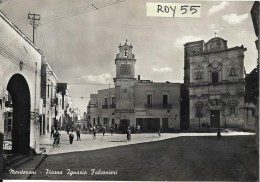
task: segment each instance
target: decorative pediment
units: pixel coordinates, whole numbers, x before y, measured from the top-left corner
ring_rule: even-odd
[[[210,109],[220,109],[222,108],[227,104],[219,99],[210,99],[206,105],[207,108]]]
[[[214,62],[213,60],[213,62],[209,64],[209,71],[213,72],[214,71],[220,71],[222,67],[222,64],[219,62],[215,60]]]

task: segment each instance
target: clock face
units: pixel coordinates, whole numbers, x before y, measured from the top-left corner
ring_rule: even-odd
[[[130,75],[130,65],[125,64],[120,66],[120,71],[121,75]]]

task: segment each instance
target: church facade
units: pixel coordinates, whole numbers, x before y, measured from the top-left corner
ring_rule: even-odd
[[[128,127],[135,129],[139,124],[143,132],[163,130],[164,131],[168,131],[171,125],[176,129],[180,129],[180,84],[167,82],[161,83],[155,83],[150,80],[141,80],[140,75],[136,78],[135,75],[135,67],[136,61],[135,56],[132,52],[133,46],[126,43],[119,46],[119,52],[116,56],[115,62],[116,68],[116,76],[114,79],[115,87],[101,90],[98,91],[98,94],[91,94],[90,101],[88,107],[88,114],[92,125],[100,125],[110,127],[112,126],[123,131]]]
[[[245,92],[244,73],[244,53],[247,49],[242,46],[238,46],[230,48],[227,47],[227,41],[219,37],[215,37],[205,43],[204,41],[189,42],[184,45],[185,54],[184,55],[184,84],[188,87],[189,91],[190,127],[199,127],[208,125],[213,128],[245,128],[244,99]]]

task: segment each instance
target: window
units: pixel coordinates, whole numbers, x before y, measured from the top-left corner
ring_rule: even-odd
[[[232,67],[230,71],[230,76],[236,76],[236,71],[234,67]]]
[[[217,49],[220,49],[221,45],[219,41],[217,44]]]
[[[201,71],[197,71],[196,74],[196,79],[202,79],[202,72]]]
[[[213,72],[212,73],[212,83],[218,83],[219,82],[218,73],[219,72],[215,71]]]
[[[115,120],[113,118],[112,121],[111,125],[114,126],[115,122]]]
[[[109,99],[105,98],[105,104],[103,105],[108,105],[108,100]]]
[[[104,125],[106,126],[109,122],[109,118],[104,118]]]
[[[95,125],[95,118],[93,118],[93,125]]]
[[[115,103],[115,97],[112,97],[112,105],[116,104]]]
[[[152,105],[152,95],[147,95],[147,105]]]
[[[164,107],[166,105],[168,105],[168,95],[163,95],[163,103]]]
[[[230,106],[230,115],[235,114],[235,106]]]
[[[255,117],[255,110],[253,108],[252,113],[252,117]]]

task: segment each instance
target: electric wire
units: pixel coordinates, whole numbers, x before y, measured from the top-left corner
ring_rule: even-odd
[[[42,18],[43,21],[54,20],[52,19],[63,18],[65,16],[70,16],[75,14],[82,13],[87,10],[91,10],[96,10],[96,8],[101,7],[105,5],[110,5],[112,3],[113,5],[113,3],[121,1],[122,0],[105,0],[107,1],[103,1],[98,3],[89,4],[88,6],[84,6],[70,10],[65,11],[60,13]],[[94,9],[93,9],[93,5],[94,5]],[[109,1],[111,2],[106,2]]]
[[[93,11],[97,11],[96,7],[97,8],[100,9],[117,4],[121,2],[125,1],[127,0],[109,0],[111,1],[100,5],[95,5],[96,8],[95,8],[91,5],[88,7],[83,8],[85,9],[73,10],[69,12],[63,13],[65,14],[60,14],[57,16],[50,17],[45,19],[46,18],[42,18],[40,25],[42,25],[55,22],[58,21],[69,18]]]
[[[14,63],[19,66],[20,66],[21,63],[23,68],[24,68],[30,72],[35,74],[35,67],[34,67],[25,63],[27,62],[19,56],[18,57],[16,53],[15,53],[9,48],[4,44],[1,41],[0,44],[0,51],[1,55],[8,59],[10,61]],[[37,73],[38,76],[40,76],[40,73]],[[39,72],[39,70],[36,71]]]

